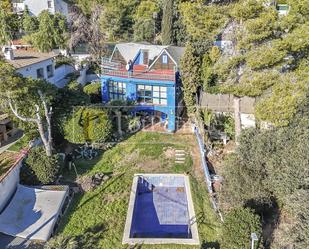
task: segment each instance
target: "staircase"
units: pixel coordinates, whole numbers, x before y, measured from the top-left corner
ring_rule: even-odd
[[[186,152],[183,150],[175,150],[175,163],[178,164],[184,164],[186,157]]]

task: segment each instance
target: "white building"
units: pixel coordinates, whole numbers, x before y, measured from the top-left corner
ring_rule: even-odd
[[[61,0],[12,0],[13,9],[15,13],[23,12],[26,8],[26,6],[27,6],[30,12],[30,14],[37,16],[44,10],[48,10],[51,14],[54,14],[58,12],[62,14],[68,18],[69,16],[69,6],[65,1]]]
[[[53,53],[41,53],[30,49],[26,50],[22,49],[13,50],[7,47],[3,50],[6,61],[16,68],[16,72],[20,73],[24,77],[30,77],[34,79],[44,79],[49,82],[59,87],[62,87],[70,80],[65,78],[69,74],[75,72],[74,67],[67,65],[63,65],[56,69],[54,60],[57,54]]]

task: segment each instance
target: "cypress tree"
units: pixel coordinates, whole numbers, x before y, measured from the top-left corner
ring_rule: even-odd
[[[165,0],[163,7],[162,29],[162,43],[165,45],[169,45],[173,43],[173,0]]]
[[[0,6],[0,46],[2,45],[6,45],[11,41],[12,37],[11,38],[10,28],[8,24],[7,17],[7,15],[4,9]]]

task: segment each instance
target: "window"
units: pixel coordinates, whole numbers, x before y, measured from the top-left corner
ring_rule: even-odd
[[[137,85],[137,89],[138,101],[140,103],[152,104],[157,105],[167,105],[167,88],[165,87],[155,86],[141,85]]]
[[[126,98],[126,83],[113,81],[109,81],[108,85],[109,97],[110,100],[125,100]]]
[[[54,74],[53,65],[48,65],[47,68],[47,77],[50,78],[54,76]]]
[[[166,55],[162,55],[162,63],[164,64],[168,64],[168,56]]]
[[[52,1],[50,0],[47,1],[48,8],[52,8]]]
[[[44,77],[44,69],[43,68],[39,68],[38,70],[37,68],[37,78],[39,79],[43,79]]]

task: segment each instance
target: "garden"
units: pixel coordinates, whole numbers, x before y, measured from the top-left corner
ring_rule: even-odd
[[[76,193],[68,211],[61,223],[58,232],[58,238],[73,238],[78,244],[79,248],[131,248],[127,245],[121,244],[127,211],[131,186],[134,174],[139,173],[187,173],[190,177],[191,188],[202,248],[217,248],[220,224],[216,215],[212,209],[209,200],[203,174],[200,167],[198,153],[195,139],[193,135],[172,135],[144,132],[139,132],[109,149],[103,152],[96,158],[92,160],[88,160],[80,159],[75,161],[76,166],[79,179],[76,179],[76,175],[73,170],[64,169],[63,174],[63,180],[68,182],[77,180],[100,173],[111,176],[101,184],[91,189],[80,193]],[[139,245],[139,248],[199,248],[201,247],[174,245]],[[181,149],[187,152],[183,163],[175,163],[175,150]]]

